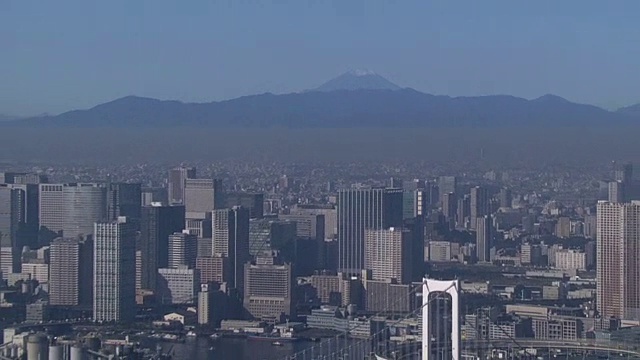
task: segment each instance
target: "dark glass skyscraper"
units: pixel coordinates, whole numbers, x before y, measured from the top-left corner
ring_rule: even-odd
[[[184,191],[186,179],[192,179],[196,177],[196,169],[192,167],[177,167],[169,171],[168,182],[168,200],[170,204],[184,204]]]
[[[339,257],[339,271],[350,274],[359,274],[364,268],[365,230],[380,230],[402,226],[403,208],[403,189],[364,188],[343,190],[338,192],[338,235]]]
[[[181,232],[185,227],[185,210],[184,206],[150,206],[142,208],[141,225],[140,237],[137,246],[137,251],[140,251],[141,259],[140,269],[141,273],[141,287],[145,289],[156,289],[157,269],[168,267],[169,255],[169,236],[177,232]]]
[[[249,210],[241,207],[235,207],[231,209],[221,209],[213,211],[212,218],[212,231],[213,253],[217,256],[228,257],[231,274],[229,278],[229,286],[242,292],[244,288],[244,264],[250,260],[249,249]]]
[[[127,217],[129,222],[130,221],[138,222],[141,217],[141,199],[142,195],[141,184],[137,183],[109,183],[107,187],[107,218],[110,222],[116,220],[118,217],[123,216]]]

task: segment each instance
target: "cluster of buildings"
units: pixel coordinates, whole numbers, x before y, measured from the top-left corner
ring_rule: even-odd
[[[197,177],[196,168],[180,167],[169,170],[163,191],[145,189],[140,183],[101,182],[53,183],[43,175],[24,173],[0,173],[0,269],[4,286],[0,291],[0,310],[25,321],[38,322],[54,318],[87,317],[102,323],[135,321],[138,308],[165,309],[204,326],[219,327],[223,321],[242,320],[273,324],[305,318],[308,326],[340,331],[357,328],[360,336],[420,307],[419,291],[424,274],[444,277],[466,271],[465,293],[486,299],[465,315],[464,324],[478,336],[503,336],[580,338],[591,332],[611,327],[611,321],[640,321],[640,291],[634,288],[639,276],[640,202],[633,201],[636,187],[630,166],[624,166],[606,186],[606,201],[560,201],[547,194],[513,191],[490,180],[478,185],[453,176],[403,182],[393,178],[384,186],[355,184],[334,189],[322,203],[295,203],[296,183],[283,175],[274,187],[279,195],[241,191],[217,179]],[[414,336],[421,330],[418,319],[393,326],[399,336]],[[497,304],[524,300],[536,303],[528,308],[486,305],[497,300]]]

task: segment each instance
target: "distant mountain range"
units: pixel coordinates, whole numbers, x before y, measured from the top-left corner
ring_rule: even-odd
[[[372,72],[355,70],[341,75],[312,90],[282,95],[266,94],[247,96],[225,101],[205,103],[186,103],[131,96],[125,97],[84,110],[75,110],[53,116],[42,116],[2,122],[0,126],[51,127],[192,127],[259,128],[265,127],[312,128],[405,127],[448,127],[467,126],[490,127],[528,127],[546,126],[561,127],[618,125],[640,123],[640,104],[611,112],[595,106],[574,103],[555,95],[545,95],[533,100],[503,95],[471,97],[436,96],[397,86],[383,77]]]

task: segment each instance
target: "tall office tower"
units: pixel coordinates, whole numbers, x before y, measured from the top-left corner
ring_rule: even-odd
[[[499,198],[500,207],[503,208],[511,208],[512,206],[512,193],[510,189],[506,188],[502,188],[500,191]]]
[[[212,232],[213,254],[229,258],[229,265],[231,272],[228,283],[229,287],[236,289],[242,293],[244,279],[243,270],[244,264],[250,259],[249,250],[249,211],[241,207],[235,207],[231,209],[220,209],[213,211],[212,218]]]
[[[82,235],[86,236],[92,233],[94,229],[93,224],[105,220],[106,198],[106,189],[102,184],[86,183],[79,183],[77,184],[68,184],[63,187],[64,210],[63,233],[65,237],[76,237]]]
[[[353,275],[360,275],[364,267],[365,230],[381,230],[402,225],[402,189],[388,189],[374,188],[372,189],[356,189],[342,190],[338,192],[338,235],[339,257],[339,271]]]
[[[403,180],[398,178],[392,177],[391,177],[389,181],[389,188],[393,188],[402,189],[404,184]]]
[[[231,270],[229,262],[229,258],[217,255],[218,256],[200,257],[196,258],[196,269],[199,271],[201,283],[215,283],[219,285],[228,282],[231,275]]]
[[[46,175],[42,175],[34,173],[26,173],[4,172],[0,172],[0,184],[21,184],[25,185],[30,184],[36,184],[47,183],[48,179]]]
[[[161,304],[196,304],[197,291],[200,286],[199,270],[195,269],[190,269],[185,266],[181,266],[177,268],[162,268],[158,270],[158,285],[157,296]]]
[[[223,208],[232,208],[235,206],[240,206],[246,208],[250,211],[250,215],[251,219],[258,219],[263,217],[264,209],[264,194],[258,193],[230,192],[232,193],[224,193],[224,201]]]
[[[206,213],[222,207],[221,202],[224,200],[221,193],[221,180],[215,179],[187,179],[185,183],[184,196],[184,203],[186,210],[187,218],[202,218],[202,216],[206,216]]]
[[[425,190],[425,181],[424,181],[420,179],[414,179],[412,180],[407,182],[403,184],[403,188],[405,191],[424,190]]]
[[[619,180],[617,181],[613,181],[608,183],[608,201],[612,203],[623,203],[625,200],[624,189],[625,183]]]
[[[44,227],[50,231],[58,233],[62,231],[64,227],[64,222],[65,204],[63,192],[64,184],[40,184],[39,187],[39,227]]]
[[[293,279],[291,266],[280,261],[273,252],[268,251],[256,257],[255,263],[246,263],[244,266],[245,279],[244,298],[243,304],[245,309],[251,317],[256,319],[273,320],[281,321],[285,317],[290,318],[294,313],[295,303],[292,299],[293,287]]]
[[[477,186],[470,189],[470,220],[472,229],[476,229],[477,219],[490,214],[490,204],[487,189],[483,187]]]
[[[18,239],[20,228],[24,226],[22,210],[24,203],[19,190],[15,189],[8,185],[0,185],[0,247],[4,256],[0,257],[0,269],[4,274],[15,272],[19,267],[19,256],[21,247]]]
[[[438,180],[438,185],[440,197],[440,202],[446,193],[447,194],[452,193],[457,194],[457,178],[454,176],[441,176]]]
[[[476,219],[476,253],[478,262],[491,262],[490,252],[492,245],[492,230],[491,217],[487,215],[477,218]]]
[[[106,198],[106,192],[103,185],[92,183],[73,183],[69,184],[39,184],[39,218],[40,226],[57,233],[63,231],[65,237],[75,237],[81,235],[90,235],[93,230],[93,223],[105,220]]]
[[[169,170],[168,187],[168,196],[169,204],[173,204],[178,205],[183,204],[184,198],[185,183],[187,179],[192,179],[196,178],[196,169],[192,167],[178,167],[173,169]]]
[[[140,276],[142,288],[152,290],[156,288],[157,280],[157,269],[168,267],[169,261],[169,236],[177,232],[181,232],[185,226],[185,206],[163,206],[159,203],[155,203],[151,206],[142,208],[141,225],[141,229],[139,241],[136,245],[137,249],[140,253],[141,263],[140,267],[141,272]]]
[[[471,197],[467,193],[462,199],[458,199],[458,212],[456,222],[457,220],[458,227],[465,228],[469,227],[469,218],[471,214]]]
[[[325,239],[334,239],[337,235],[337,211],[335,207],[326,205],[301,205],[297,204],[290,210],[290,214],[322,215],[324,215],[325,219]]]
[[[371,271],[372,280],[388,281],[392,279],[400,283],[409,283],[411,280],[411,267],[412,263],[411,254],[411,232],[400,228],[391,228],[386,230],[365,230],[365,256],[364,261],[366,269]]]
[[[596,237],[597,221],[597,216],[595,215],[585,215],[584,220],[584,234],[585,238],[590,239],[595,239]]]
[[[449,223],[450,227],[455,227],[456,221],[457,212],[457,208],[458,202],[454,193],[443,194],[442,201],[442,211],[446,221]]]
[[[325,255],[326,251],[325,246],[325,228],[324,215],[302,215],[290,214],[288,215],[279,215],[279,219],[296,223],[296,230],[297,242],[295,258],[298,262],[296,264],[296,272],[301,273],[316,270],[325,269]],[[308,259],[308,261],[298,261],[303,259]]]
[[[91,306],[93,301],[93,240],[80,240],[76,238],[67,239],[61,238],[57,238],[51,245],[50,250],[49,293],[49,301],[50,305],[62,306]]]
[[[425,195],[427,199],[427,204],[430,206],[435,206],[439,203],[440,199],[440,192],[439,187],[436,180],[429,180],[425,182]]]
[[[136,311],[135,268],[135,251],[136,229],[135,224],[127,222],[126,217],[120,217],[116,221],[110,222],[96,223],[94,231],[94,282],[95,286],[93,308],[93,316],[95,321],[105,321],[128,322],[134,320]]]
[[[197,253],[197,238],[195,235],[191,235],[186,229],[181,232],[177,232],[169,236],[168,247],[169,247],[168,268],[176,269],[183,266],[191,269],[195,268]]]
[[[141,184],[137,183],[107,183],[107,219],[113,221],[119,217],[124,216],[133,221],[139,221],[141,217],[142,195]]]
[[[625,164],[620,168],[616,169],[614,175],[615,175],[615,179],[616,181],[620,181],[626,183],[631,182],[633,178],[633,165],[629,163],[626,164]]]
[[[423,189],[407,190],[405,189],[403,193],[403,219],[408,219],[426,215],[425,214],[427,205],[426,200],[425,192]]]
[[[187,218],[185,222],[185,229],[188,230],[191,234],[196,235],[199,239],[206,238],[210,239],[212,234],[212,224],[211,213],[209,212],[205,214],[205,219],[191,219]]]
[[[619,319],[640,320],[640,260],[640,201],[624,204],[601,201],[597,204],[597,259],[596,263],[597,271],[597,298],[596,302],[599,313],[604,318],[614,317]]]

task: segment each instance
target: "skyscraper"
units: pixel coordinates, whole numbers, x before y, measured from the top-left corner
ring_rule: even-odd
[[[52,305],[64,306],[91,305],[93,301],[93,240],[87,240],[83,241],[76,238],[68,239],[58,238],[51,244],[50,251],[49,292],[49,303]]]
[[[243,291],[244,273],[243,275],[244,264],[250,259],[249,250],[249,211],[241,207],[235,207],[231,209],[220,209],[213,211],[212,218],[212,233],[213,253],[217,256],[227,257],[231,274],[228,280],[229,287],[236,289],[241,292]]]
[[[91,235],[94,223],[104,221],[106,217],[106,190],[103,185],[94,183],[72,183],[68,184],[39,184],[39,215],[40,227],[44,226],[49,230],[55,232],[63,231],[65,237],[75,237],[81,235]]]
[[[366,269],[371,271],[371,280],[387,281],[393,279],[400,283],[409,283],[411,279],[411,269],[412,265],[411,250],[411,231],[395,228],[391,228],[384,230],[365,230],[365,257],[364,261]]]
[[[184,191],[186,179],[192,179],[196,177],[196,169],[192,167],[177,167],[169,171],[168,186],[168,196],[169,204],[179,205],[183,204],[184,196]]]
[[[184,196],[184,203],[186,210],[187,218],[202,218],[206,213],[222,207],[221,202],[223,200],[221,194],[221,181],[217,179],[187,179],[185,183]]]
[[[325,268],[325,254],[326,250],[324,246],[325,240],[325,215],[320,215],[291,214],[287,215],[279,215],[279,219],[296,223],[296,234],[299,240],[311,242],[313,244],[311,253],[306,254],[296,253],[296,259],[299,260],[302,258],[309,259],[305,267],[313,270]]]
[[[441,176],[438,180],[438,185],[440,197],[440,201],[442,201],[442,197],[446,194],[452,193],[457,194],[457,178],[454,176]]]
[[[456,222],[457,208],[458,202],[454,193],[450,193],[442,195],[442,211],[446,221],[448,222],[451,227],[455,227]]]
[[[620,180],[616,181],[608,182],[608,201],[612,203],[623,203],[625,200],[625,196],[624,191],[625,183]]]
[[[338,235],[339,257],[339,271],[350,274],[359,275],[364,268],[365,230],[381,230],[402,225],[402,189],[361,188],[338,191]]]
[[[135,245],[136,231],[135,224],[128,223],[125,217],[121,217],[113,222],[96,223],[94,230],[95,245],[94,250],[94,280],[95,288],[94,292],[93,311],[94,321],[107,321],[126,322],[133,321],[135,317],[136,294],[135,283]]]
[[[640,260],[640,207],[640,202],[635,202],[624,204],[600,201],[597,206],[597,273],[597,308],[600,314],[604,318],[614,317],[620,319],[640,320]]]
[[[615,180],[627,183],[631,182],[633,178],[633,165],[629,163],[622,165],[622,167],[616,169],[614,174],[615,176]]]
[[[476,219],[476,252],[478,262],[491,262],[490,254],[490,250],[492,246],[492,230],[491,217],[487,215],[477,218]]]
[[[11,185],[0,185],[0,247],[4,256],[0,256],[0,272],[7,273],[15,272],[19,267],[19,256],[21,248],[19,239],[18,238],[20,230],[24,225],[24,215],[22,210],[24,207],[24,198],[18,189],[11,188]]]
[[[263,217],[264,209],[264,194],[260,193],[253,193],[234,192],[230,193],[224,193],[224,208],[231,208],[235,206],[241,206],[249,210],[251,219],[257,219]]]
[[[500,207],[505,208],[511,208],[512,206],[512,194],[510,189],[506,188],[502,188],[500,191],[499,199],[500,205]]]
[[[156,287],[157,270],[160,268],[167,268],[169,263],[169,236],[177,232],[181,232],[185,226],[185,210],[184,206],[163,206],[157,203],[150,206],[142,208],[141,225],[141,229],[139,241],[136,247],[141,255],[140,275],[142,288],[152,290]]]
[[[169,236],[169,240],[168,244],[169,250],[168,267],[174,269],[184,266],[190,269],[194,269],[196,264],[197,252],[197,238],[195,235],[191,235],[188,231],[184,230],[184,231],[175,233]]]
[[[141,217],[141,213],[142,195],[141,184],[137,183],[107,183],[107,220],[111,221],[115,220],[119,217],[124,216],[130,220],[139,221]]]
[[[490,205],[489,200],[488,193],[486,188],[479,186],[471,188],[470,195],[470,216],[471,228],[476,229],[477,219],[490,214]]]
[[[271,251],[267,251],[256,257],[255,263],[246,263],[244,266],[245,282],[244,295],[244,306],[250,317],[258,319],[265,319],[281,321],[283,317],[289,317],[294,313],[293,288],[293,283],[292,270],[290,264],[284,264]]]

